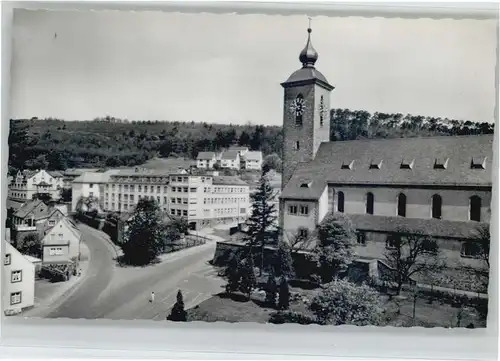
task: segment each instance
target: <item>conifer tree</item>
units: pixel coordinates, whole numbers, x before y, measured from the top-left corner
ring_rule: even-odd
[[[288,309],[289,308],[290,298],[290,292],[288,283],[285,277],[281,277],[280,281],[279,292],[279,298],[278,303],[279,309],[284,310]]]
[[[277,285],[275,275],[271,268],[270,274],[269,272],[268,278],[265,289],[266,295],[266,300],[265,298],[266,303],[274,307],[276,306],[276,301]]]
[[[226,293],[231,293],[237,291],[239,288],[241,278],[241,274],[240,263],[237,257],[233,256],[230,261],[226,269],[226,274],[228,281],[226,288]]]
[[[277,239],[278,235],[278,231],[276,222],[277,218],[276,213],[276,208],[274,203],[275,195],[267,177],[263,171],[257,191],[251,195],[252,205],[252,213],[247,222],[248,228],[246,241],[250,248],[250,252],[253,253],[255,248],[259,249],[260,253],[260,263],[259,267],[261,276],[264,266],[264,248],[266,244],[274,243]]]
[[[252,291],[256,285],[256,279],[254,271],[254,267],[253,258],[251,253],[246,260],[242,268],[242,271],[240,285],[240,290],[243,294],[247,295],[248,300],[250,300],[250,296]]]
[[[183,322],[187,321],[187,314],[184,308],[183,296],[181,290],[179,290],[177,294],[177,300],[172,309],[170,314],[167,318],[167,320],[179,322]]]
[[[293,262],[289,245],[283,241],[278,242],[278,248],[275,255],[274,260],[274,267],[278,276],[283,276],[289,278],[294,276],[295,274],[293,266]]]

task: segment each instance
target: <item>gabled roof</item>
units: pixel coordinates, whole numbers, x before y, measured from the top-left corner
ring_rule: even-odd
[[[211,159],[215,158],[215,152],[199,152],[197,156],[197,160],[213,160]]]
[[[65,227],[72,233],[74,237],[80,240],[81,236],[80,232],[72,221],[70,221],[68,217],[63,217],[53,226],[48,229],[47,230],[45,235],[44,238],[47,237],[48,234],[53,231],[57,231],[58,228]]]
[[[63,174],[61,172],[55,171],[47,171],[48,174],[55,178],[59,178],[63,177]]]
[[[102,172],[86,172],[82,174],[73,180],[73,183],[103,183],[108,182],[111,175],[115,174],[119,171],[117,170],[108,170],[110,171]]]
[[[318,199],[327,184],[360,185],[366,184],[403,186],[414,185],[469,186],[480,186],[491,187],[492,181],[493,135],[473,135],[471,136],[451,136],[370,140],[336,141],[322,143],[314,160],[299,165],[282,193],[282,198],[297,198]],[[473,169],[470,162],[474,158],[486,158],[486,164],[485,169]],[[436,159],[449,159],[446,168],[438,169],[434,167]],[[380,169],[369,169],[375,155],[381,162]],[[412,167],[408,168],[401,167],[401,163],[409,159],[414,160]],[[342,169],[342,163],[354,161],[352,168]],[[312,182],[311,188],[304,190],[299,184]]]
[[[48,208],[48,206],[41,200],[32,200],[23,204],[14,214],[15,216],[20,218],[24,218],[29,214],[39,207],[40,205],[44,205],[43,209],[44,208]]]
[[[6,241],[4,241],[5,247],[5,254],[11,254],[11,262],[18,266],[21,268],[21,265],[18,265],[14,263],[19,261],[18,260],[18,259],[24,261],[26,265],[30,264],[33,268],[35,267],[31,260],[29,259],[15,248],[14,246]],[[17,257],[12,257],[13,254],[17,255]]]
[[[222,152],[221,157],[221,159],[230,160],[234,160],[238,159],[239,153],[238,151],[230,150],[228,151],[226,151]]]
[[[56,212],[63,213],[59,209],[46,205],[43,201],[39,200],[34,200],[26,203],[20,208],[18,210],[14,215],[22,219],[27,217],[31,215],[31,216],[34,220],[38,220],[48,218]]]
[[[261,161],[262,159],[262,152],[260,151],[248,151],[244,156],[246,160],[250,160]]]
[[[240,147],[236,146],[232,146],[227,149],[230,151],[248,151],[248,147]]]
[[[23,170],[22,173],[25,178],[26,176],[26,179],[28,179],[34,176],[38,173],[40,172],[37,170]]]

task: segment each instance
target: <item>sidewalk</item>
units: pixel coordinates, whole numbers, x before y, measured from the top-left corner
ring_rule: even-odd
[[[226,240],[226,239],[223,238],[210,233],[205,230],[201,230],[197,231],[189,231],[190,236],[191,235],[200,237],[205,238],[209,241],[218,242],[222,242]]]
[[[73,276],[67,281],[54,284],[54,289],[49,294],[39,297],[41,289],[38,287],[39,291],[37,296],[37,285],[41,286],[40,283],[46,281],[42,280],[35,282],[35,306],[28,310],[19,314],[18,316],[27,317],[45,317],[59,304],[69,297],[76,289],[79,284],[85,279],[89,266],[91,257],[90,252],[86,244],[82,242],[81,247],[81,259],[79,265],[81,272],[81,276]]]

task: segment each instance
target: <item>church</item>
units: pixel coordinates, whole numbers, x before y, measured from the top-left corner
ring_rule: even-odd
[[[306,238],[312,235],[317,226],[330,214],[341,213],[347,215],[357,231],[356,253],[359,259],[383,259],[385,250],[390,249],[395,235],[402,229],[410,233],[432,236],[450,264],[480,267],[482,262],[473,241],[479,227],[489,225],[491,214],[493,135],[423,137],[419,138],[351,140],[347,141],[330,141],[330,100],[334,87],[315,66],[319,56],[311,42],[311,31],[309,27],[307,42],[299,57],[302,66],[280,85],[284,88],[283,147],[283,172],[280,202],[280,224],[283,239],[291,244],[299,237]]]

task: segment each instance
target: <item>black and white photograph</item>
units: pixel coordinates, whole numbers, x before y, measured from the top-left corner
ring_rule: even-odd
[[[490,272],[490,223],[499,216],[493,206],[494,148],[498,19],[341,16],[218,13],[200,12],[14,9],[10,69],[8,163],[3,166],[8,185],[3,254],[3,313],[8,318],[139,320],[162,323],[181,322],[375,326],[486,329]]]

